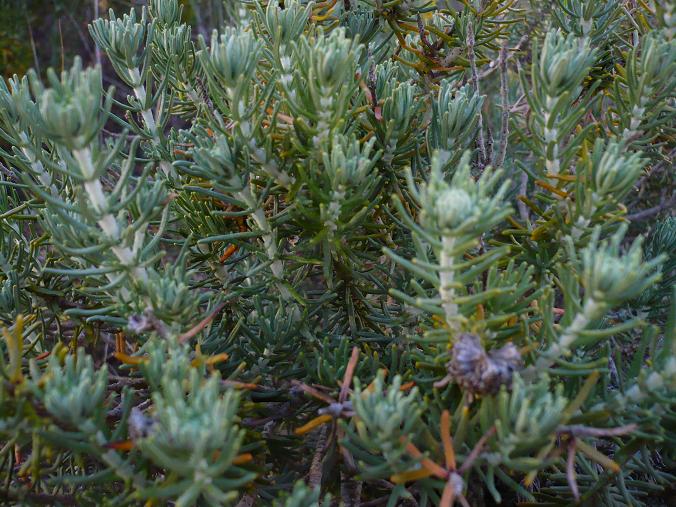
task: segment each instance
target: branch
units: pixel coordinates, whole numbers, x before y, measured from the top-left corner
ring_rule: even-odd
[[[574,437],[568,443],[567,449],[566,472],[567,479],[572,493],[576,501],[580,500],[579,490],[576,479],[575,468],[576,440]]]
[[[327,439],[328,426],[324,425],[320,428],[318,437],[315,445],[316,451],[313,457],[310,467],[307,479],[307,482],[310,487],[321,487],[322,479],[322,473],[324,454],[328,447],[328,437]]]
[[[477,94],[480,95],[479,80],[477,71],[475,51],[474,53],[475,39],[474,28],[471,22],[467,24],[467,45],[468,59],[470,64],[472,84]],[[478,129],[478,138],[477,142],[479,149],[479,165],[482,170],[486,166],[487,157],[483,127],[483,119],[481,111],[479,112]]]
[[[506,155],[509,133],[509,115],[510,111],[508,105],[507,61],[507,47],[505,42],[501,48],[499,57],[500,77],[500,90],[502,113],[501,124],[500,143],[497,154],[497,158],[494,162],[495,167],[502,167],[504,163]]]
[[[481,451],[488,440],[491,437],[496,433],[496,427],[492,426],[479,440],[469,454],[458,471],[459,474],[462,475],[470,469],[476,459],[478,458]]]
[[[529,220],[529,212],[525,202],[520,199],[517,200],[517,205],[521,219],[527,224]],[[519,195],[522,196],[527,197],[528,174],[526,172],[522,172],[520,179]]]
[[[676,203],[676,193],[673,193],[668,200],[664,200],[658,205],[654,207],[646,209],[630,215],[626,216],[627,219],[631,221],[639,221],[647,219],[653,216],[658,214],[662,211],[673,207]]]
[[[197,334],[209,324],[218,314],[222,310],[226,303],[220,303],[211,313],[190,330],[184,333],[178,337],[178,342],[183,343],[189,340]]]
[[[525,34],[521,38],[515,46],[509,50],[509,53],[507,53],[506,60],[511,59],[514,55],[520,51],[523,45],[527,42],[529,38],[529,34]],[[497,61],[492,61],[488,64],[487,69],[482,71],[478,76],[479,80],[483,79],[493,73],[497,69],[499,68],[499,64],[500,56],[499,56]]]

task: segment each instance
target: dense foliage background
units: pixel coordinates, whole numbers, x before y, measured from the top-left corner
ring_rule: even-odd
[[[0,0],[0,320],[0,502],[34,505],[471,505],[672,505],[676,472],[676,197],[673,166],[676,75],[676,8],[665,1],[398,0],[248,1]]]

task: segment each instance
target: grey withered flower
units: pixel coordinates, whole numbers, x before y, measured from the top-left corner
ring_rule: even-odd
[[[147,416],[142,410],[137,407],[133,407],[128,420],[128,433],[130,438],[134,441],[139,439],[148,437],[150,434],[156,421],[151,417]]]
[[[522,363],[520,354],[515,345],[509,343],[498,349],[486,352],[478,336],[466,333],[460,335],[452,350],[452,359],[447,363],[448,375],[443,379],[435,383],[435,387],[442,387],[453,380],[472,395],[491,394],[497,393],[502,385],[511,386],[513,372],[519,369]]]

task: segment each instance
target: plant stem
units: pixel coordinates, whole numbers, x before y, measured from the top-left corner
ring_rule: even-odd
[[[536,362],[535,369],[541,371],[551,366],[555,359],[567,353],[578,338],[581,332],[585,330],[589,323],[596,319],[603,313],[604,305],[591,298],[587,299],[581,312],[577,313],[571,324],[567,327],[559,338],[558,343],[554,343],[550,347]]]
[[[501,127],[500,142],[496,158],[494,164],[496,168],[503,167],[506,155],[509,135],[509,119],[508,94],[507,71],[507,42],[505,42],[501,48],[499,57],[500,75],[500,91],[502,112],[501,119]]]
[[[452,251],[455,244],[455,238],[450,236],[444,236],[442,239],[442,246],[440,256],[440,265],[441,267],[439,292],[445,314],[446,322],[450,329],[454,330],[458,330],[458,324],[455,318],[458,314],[458,305],[454,302],[455,294],[455,290],[453,287],[454,280],[453,261]]]
[[[290,294],[287,288],[282,284],[279,281],[283,280],[284,272],[284,266],[282,261],[277,258],[277,251],[276,234],[272,229],[263,208],[258,206],[251,187],[251,182],[246,188],[235,195],[249,207],[255,210],[251,216],[257,227],[263,234],[263,243],[265,251],[270,261],[272,262],[270,267],[273,274],[278,281],[277,286],[285,299],[289,298]]]
[[[152,136],[153,144],[156,146],[160,146],[161,144],[155,116],[151,108],[145,108],[147,97],[147,92],[141,78],[139,68],[129,69],[129,70],[134,82],[139,84],[133,87],[134,94],[143,109],[140,112],[146,127]],[[170,163],[162,159],[159,164],[165,176],[173,173],[173,168]]]
[[[547,173],[558,175],[560,171],[559,149],[558,142],[559,130],[555,127],[550,129],[548,126],[550,122],[551,115],[551,111],[556,103],[556,98],[548,96],[546,98],[545,109],[543,113],[544,123],[544,139],[546,146],[545,164]],[[556,120],[554,120],[553,124],[556,124]]]
[[[476,63],[476,59],[474,50],[475,42],[475,37],[473,24],[470,22],[467,26],[467,45],[468,59],[470,64],[472,84],[477,95],[480,95],[479,81]],[[478,128],[478,142],[480,158],[479,159],[481,170],[484,167],[487,161],[487,157],[483,127],[483,119],[481,111],[479,111]]]
[[[90,148],[82,148],[84,149],[74,150],[73,154],[80,166],[83,175],[86,179],[84,185],[85,190],[94,209],[100,216],[97,221],[97,223],[106,236],[112,240],[120,243],[112,246],[111,250],[123,266],[132,268],[131,272],[136,280],[142,283],[146,283],[148,279],[147,270],[141,266],[134,266],[135,262],[135,256],[131,249],[121,240],[119,226],[115,217],[111,214],[107,212],[108,202],[99,179],[95,177],[95,170]]]

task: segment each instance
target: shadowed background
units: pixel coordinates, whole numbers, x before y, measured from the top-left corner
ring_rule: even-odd
[[[108,84],[121,85],[110,77],[115,73],[108,72],[105,61],[97,51],[86,26],[97,17],[103,15],[112,7],[118,14],[127,11],[132,5],[141,6],[146,4],[146,0],[0,0],[0,73],[6,79],[14,74],[23,75],[30,68],[34,68],[43,75],[48,67],[59,69],[70,66],[75,55],[79,55],[85,65],[91,65],[99,61],[104,65],[104,79],[108,80]],[[191,23],[195,29],[195,35],[201,33],[206,35],[213,27],[221,25],[227,18],[225,2],[218,0],[183,0],[185,20]]]

